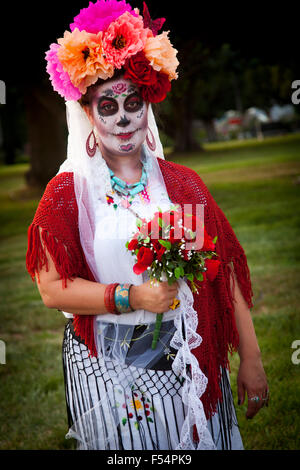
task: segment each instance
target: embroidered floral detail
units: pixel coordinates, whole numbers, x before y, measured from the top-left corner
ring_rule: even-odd
[[[142,404],[140,400],[131,400],[130,405],[131,403],[132,408],[136,408],[134,409],[138,410],[142,408]]]
[[[167,347],[164,349],[164,353],[167,357],[167,360],[171,360],[170,359],[174,360],[176,355],[177,354],[171,353],[171,351],[169,347]]]
[[[145,392],[141,392],[140,390],[135,390],[134,386],[132,386],[133,399],[126,395],[126,402],[122,403],[122,408],[127,411],[129,407],[134,411],[132,412],[128,412],[126,417],[122,417],[121,421],[124,427],[127,424],[128,420],[133,419],[135,416],[136,421],[134,423],[135,428],[138,430],[140,425],[139,423],[146,419],[148,422],[153,423],[153,414],[155,411],[154,407],[151,406],[151,402],[149,398],[145,396]]]
[[[114,203],[114,198],[113,200],[112,196],[106,195],[106,199],[108,204],[110,205]]]

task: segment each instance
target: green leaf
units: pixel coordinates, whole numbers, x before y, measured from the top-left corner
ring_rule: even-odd
[[[175,268],[174,273],[176,278],[179,279],[181,274],[181,270],[180,267],[176,267],[178,268]]]
[[[164,227],[165,223],[160,216],[158,219],[158,224],[162,229]]]
[[[147,417],[147,421],[153,423],[153,421],[151,417]]]
[[[127,241],[125,247],[126,245],[127,250],[128,249],[129,243],[129,241]]]
[[[137,422],[135,422],[134,425],[138,431],[139,428],[139,423]]]
[[[196,237],[196,232],[194,232],[191,230],[189,231],[191,239],[192,240],[194,240]]]
[[[194,279],[194,274],[193,273],[190,273],[186,274],[186,276],[188,280],[193,281]]]
[[[127,418],[123,418],[122,421],[123,426],[125,426],[127,422]]]
[[[136,225],[137,227],[141,227],[143,224],[142,220],[137,218],[136,221]]]
[[[196,279],[200,281],[203,281],[203,274],[200,272],[199,271],[196,275]]]
[[[162,239],[158,240],[161,245],[165,247],[165,248],[170,250],[171,248],[171,244],[170,242],[166,240],[160,240]]]
[[[213,244],[215,244],[218,238],[218,236],[215,236],[214,240],[213,238]]]
[[[150,241],[150,237],[148,236],[144,239],[144,243],[149,243]]]

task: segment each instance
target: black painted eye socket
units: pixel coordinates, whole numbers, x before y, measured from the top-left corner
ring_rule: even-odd
[[[143,99],[142,99],[138,93],[135,93],[131,95],[125,100],[124,107],[125,111],[134,113],[135,112],[139,111],[142,107],[144,103]]]
[[[99,100],[98,107],[98,111],[101,116],[109,116],[113,115],[117,113],[119,108],[118,103],[113,99],[108,97],[104,97]]]

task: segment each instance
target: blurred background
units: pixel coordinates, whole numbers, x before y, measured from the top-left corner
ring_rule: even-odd
[[[167,159],[189,166],[198,172],[227,216],[247,254],[253,283],[254,299],[253,317],[271,390],[271,405],[250,422],[246,422],[243,407],[237,410],[245,446],[249,449],[300,449],[299,391],[300,369],[291,344],[300,338],[299,305],[299,278],[300,99],[300,72],[298,44],[298,14],[292,2],[266,7],[260,2],[224,3],[176,2],[147,0],[152,18],[167,17],[163,30],[170,30],[171,41],[177,49],[180,63],[178,81],[173,81],[172,91],[166,100],[155,109]],[[64,321],[60,314],[46,309],[25,269],[25,255],[27,247],[27,230],[46,185],[55,174],[66,156],[67,136],[64,101],[52,88],[45,70],[45,53],[51,44],[61,37],[81,8],[88,7],[88,1],[54,1],[50,3],[32,2],[5,5],[1,20],[11,26],[2,35],[0,71],[0,339],[5,344],[5,360],[0,361],[0,449],[72,449],[72,443],[63,439],[67,430],[60,351]],[[235,392],[238,358],[232,357],[232,385]],[[142,1],[131,1],[131,5],[143,9]]]

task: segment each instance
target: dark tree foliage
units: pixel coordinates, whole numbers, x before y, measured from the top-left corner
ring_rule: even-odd
[[[263,11],[260,3],[242,4],[238,7],[227,2],[220,4],[191,1],[187,3],[165,0],[161,2],[147,0],[152,18],[167,17],[163,30],[170,31],[170,39],[177,49],[180,62],[179,79],[173,82],[172,91],[166,101],[160,107],[160,119],[165,133],[173,138],[176,150],[188,152],[199,148],[199,142],[195,141],[192,129],[193,119],[202,119],[208,132],[213,132],[211,125],[212,119],[219,116],[228,108],[241,110],[252,105],[264,107],[274,98],[283,103],[289,102],[291,80],[300,79],[297,48],[297,15],[294,11],[294,4],[284,4],[278,11],[274,5]],[[51,43],[61,37],[80,9],[88,6],[89,1],[63,2],[54,0],[50,3],[32,2],[6,3],[2,8],[1,20],[9,24],[10,38],[6,29],[2,28],[1,71],[0,79],[5,81],[8,92],[8,103],[0,106],[0,122],[3,136],[2,153],[5,163],[13,163],[17,153],[23,150],[29,153],[31,166],[27,179],[30,184],[43,186],[57,171],[66,154],[66,128],[64,102],[51,88],[45,69],[45,53]],[[144,8],[142,0],[132,0],[132,7]]]

